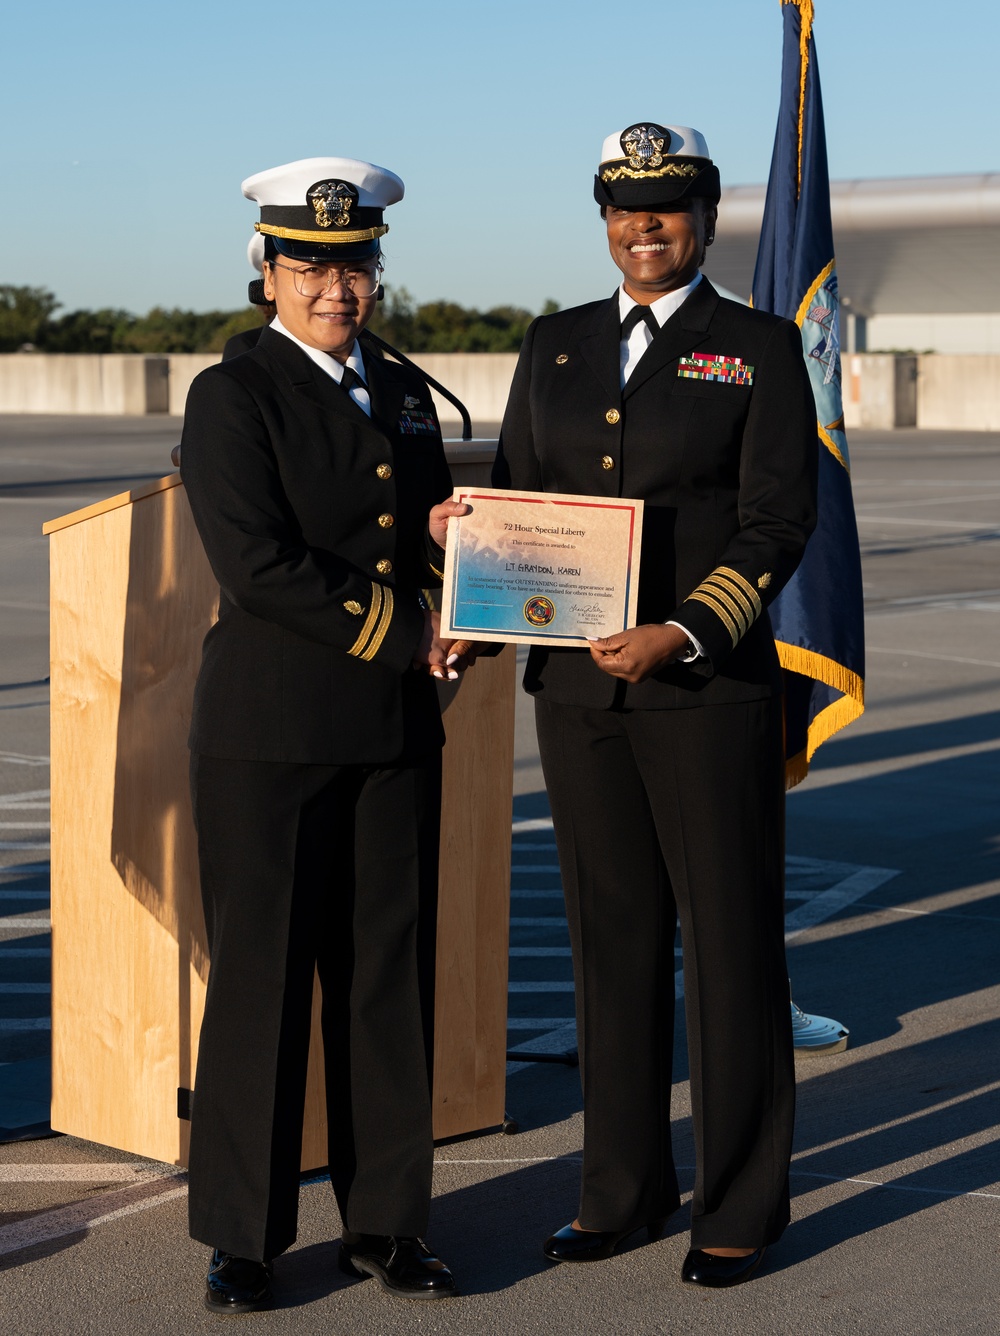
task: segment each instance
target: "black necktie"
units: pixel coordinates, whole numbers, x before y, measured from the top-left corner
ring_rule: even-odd
[[[367,393],[368,388],[365,382],[359,374],[350,366],[344,365],[340,385],[349,393],[353,390],[358,389],[363,390]]]
[[[621,340],[627,340],[638,323],[645,322],[652,337],[657,334],[660,328],[649,306],[637,304],[631,309],[622,322],[620,336]]]

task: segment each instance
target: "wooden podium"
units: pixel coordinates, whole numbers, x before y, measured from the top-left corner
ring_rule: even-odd
[[[216,615],[218,590],[197,534],[178,474],[46,523],[51,543],[52,971],[52,1126],[56,1130],[162,1161],[186,1165],[189,1124],[180,1114],[193,1083],[208,967],[188,784],[187,732],[202,639]],[[514,654],[509,648],[441,689],[447,733],[456,740],[445,748],[437,960],[434,1131],[438,1139],[496,1126],[504,1119]],[[318,982],[315,991],[302,1167],[310,1170],[327,1162]],[[481,483],[493,451],[479,443],[448,447],[456,483]]]

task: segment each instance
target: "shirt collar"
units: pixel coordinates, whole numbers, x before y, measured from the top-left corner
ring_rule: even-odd
[[[675,313],[703,278],[700,270],[688,285],[668,293],[650,304],[649,308],[660,327]],[[626,291],[623,283],[619,289],[619,301],[620,319],[623,321],[629,312],[638,304]]]
[[[300,348],[318,366],[339,384],[343,377],[343,365],[330,354],[305,343],[287,330],[276,315],[271,322],[270,328],[283,335]],[[359,342],[355,340],[351,353],[348,358],[346,365],[352,368],[367,385],[367,378]]]

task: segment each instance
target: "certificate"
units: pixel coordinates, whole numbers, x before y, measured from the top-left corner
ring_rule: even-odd
[[[471,513],[449,519],[441,616],[441,638],[585,647],[588,638],[605,637],[635,624],[643,509],[642,500],[520,491],[456,488],[452,499],[468,504]]]

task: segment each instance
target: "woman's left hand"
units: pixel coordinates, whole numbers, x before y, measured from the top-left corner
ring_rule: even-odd
[[[450,671],[458,673],[465,671],[475,663],[481,652],[496,647],[486,643],[461,639],[442,642],[446,655],[446,666]]]
[[[429,513],[428,523],[431,538],[440,547],[444,548],[446,544],[448,519],[453,516],[459,517],[469,513],[471,508],[468,504],[447,500],[432,507]]]
[[[649,624],[631,628],[608,637],[590,641],[589,647],[593,660],[602,671],[632,684],[641,682],[665,666],[674,662],[685,653],[688,642],[687,633],[678,626],[669,624],[663,625]]]

